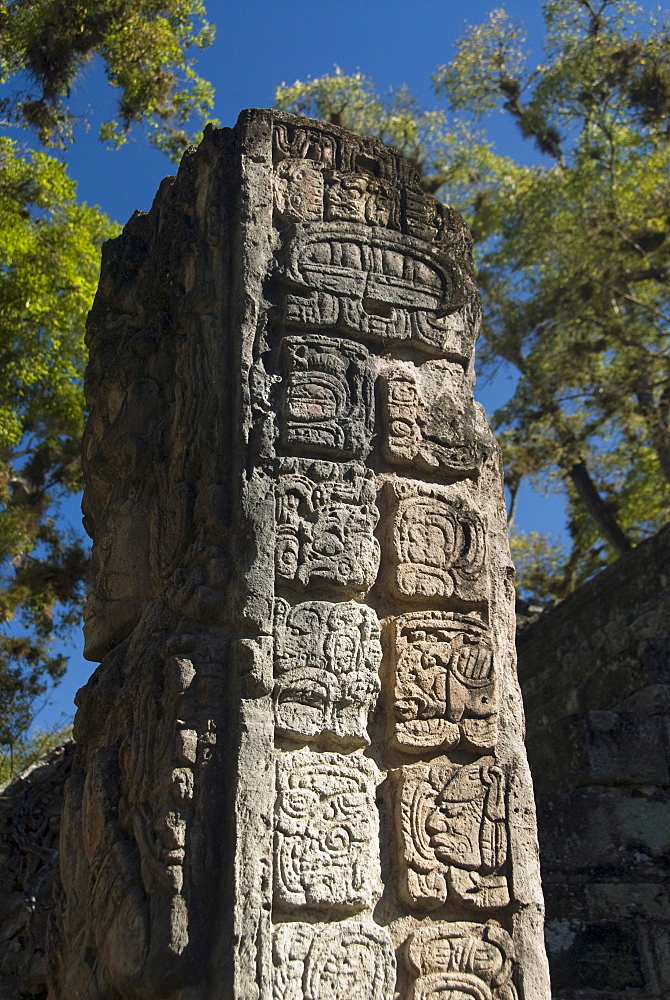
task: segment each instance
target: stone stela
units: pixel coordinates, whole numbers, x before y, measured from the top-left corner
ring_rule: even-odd
[[[425,195],[415,168],[393,150],[333,126],[269,111],[244,111],[235,129],[207,129],[201,146],[186,153],[176,177],[164,180],[149,214],[136,213],[120,237],[105,246],[100,287],[89,319],[84,514],[94,547],[85,627],[87,656],[100,664],[77,697],[77,757],[65,794],[60,874],[49,931],[50,997],[57,1000],[549,1000],[535,824],[514,658],[514,600],[499,455],[480,407],[473,402],[473,351],[480,315],[466,227],[456,212]]]

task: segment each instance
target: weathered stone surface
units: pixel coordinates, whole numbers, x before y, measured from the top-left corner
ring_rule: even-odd
[[[465,997],[481,1000],[515,1000],[517,994],[512,981],[515,955],[512,939],[496,921],[488,921],[483,924],[465,922],[443,923],[438,922],[420,929],[411,936],[407,950],[407,965],[416,978],[411,1000],[427,1000],[436,996],[443,1000],[460,1000]]]
[[[548,1000],[532,795],[522,740],[522,710],[515,672],[513,594],[498,451],[472,397],[474,344],[480,316],[467,231],[458,215],[424,195],[415,169],[393,150],[330,126],[265,111],[244,112],[235,130],[211,130],[160,190],[150,214],[135,217],[105,251],[100,288],[90,318],[85,513],[95,550],[86,622],[87,655],[102,662],[78,697],[77,756],[65,795],[60,882],[50,929],[51,1000],[388,1000],[435,994],[460,1000],[454,977],[467,984],[470,996]],[[414,964],[396,969],[394,952],[409,947]]]
[[[476,763],[460,766],[449,764],[420,764],[404,767],[400,773],[397,794],[397,825],[405,875],[401,891],[409,903],[420,909],[435,909],[451,898],[474,909],[493,910],[506,906],[510,900],[505,870],[508,858],[507,785],[504,774],[491,758],[481,758]]]
[[[416,753],[432,748],[450,748],[459,745],[475,751],[492,750],[497,743],[499,706],[498,687],[493,651],[487,628],[479,615],[429,611],[403,615],[389,622],[389,659],[392,671],[393,697],[389,701],[390,741],[401,749]]]
[[[369,743],[368,718],[375,705],[380,688],[379,670],[382,654],[379,623],[373,610],[365,605],[350,601],[337,603],[310,601],[291,606],[285,599],[276,598],[274,619],[275,641],[274,678],[275,724],[277,731],[294,738],[319,737],[340,743]]]
[[[282,754],[277,764],[277,792],[274,876],[274,901],[284,907],[305,906],[348,910],[371,909],[381,894],[378,816],[374,795],[376,783],[379,779],[374,763],[366,758],[330,753]]]
[[[670,588],[670,529],[665,529],[626,555],[519,635],[519,666],[528,713],[528,749],[535,778],[543,878],[547,900],[547,943],[555,1000],[577,1000],[587,995],[595,1000],[665,1000],[670,994],[670,913],[668,860],[670,856]]]
[[[387,931],[371,921],[350,921],[323,926],[298,922],[279,924],[275,930],[273,945],[274,979],[274,1000],[293,1000],[298,997],[307,1000],[351,1000],[355,997],[364,997],[370,1000],[389,1000],[393,997],[396,975],[396,961],[391,940]]]
[[[473,343],[463,323],[448,318],[465,304],[466,293],[462,273],[445,263],[442,256],[426,243],[378,226],[315,224],[298,223],[288,235],[284,252],[280,257],[280,274],[287,285],[301,287],[301,294],[286,292],[284,300],[284,320],[287,326],[321,328],[386,340],[414,340],[423,348],[469,360]]]
[[[297,587],[304,588],[320,584],[329,588],[361,592],[369,589],[375,581],[379,564],[379,544],[373,533],[379,517],[375,504],[376,492],[374,477],[361,467],[351,466],[344,468],[334,463],[285,460],[280,465],[281,476],[277,493],[277,535],[275,561],[277,578]]]
[[[461,365],[446,361],[425,362],[418,370],[414,365],[398,362],[385,366],[381,382],[383,397],[382,415],[386,434],[383,441],[384,456],[391,464],[411,467],[448,476],[458,476],[477,473],[491,449],[482,410],[473,402],[467,375]]]
[[[281,431],[280,443],[289,451],[342,456],[367,456],[374,427],[374,379],[369,353],[364,346],[330,338],[301,336],[282,338],[282,376],[279,410]]]
[[[75,748],[71,742],[51,752],[44,758],[29,768],[0,791],[0,1000],[42,1000],[47,991],[46,946],[46,924],[51,909],[53,888],[58,866],[58,844],[64,783],[69,773]]]
[[[484,519],[480,511],[466,499],[459,488],[440,488],[397,478],[386,486],[386,500],[389,510],[388,562],[393,571],[388,574],[388,587],[398,598],[423,603],[432,599],[442,604],[451,597],[465,601],[476,602],[485,600],[488,592],[487,533]]]

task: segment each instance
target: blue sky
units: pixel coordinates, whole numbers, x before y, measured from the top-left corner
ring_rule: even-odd
[[[375,81],[380,92],[406,84],[421,102],[435,105],[429,77],[439,64],[450,60],[454,42],[469,24],[478,24],[496,4],[487,0],[469,0],[466,4],[449,0],[338,0],[286,0],[282,3],[258,0],[227,4],[217,0],[206,1],[209,20],[218,27],[214,45],[198,56],[198,72],[213,83],[216,89],[215,113],[222,125],[233,125],[241,109],[249,107],[271,107],[276,86],[332,72],[336,64],[346,73],[360,71]],[[89,120],[90,130],[79,129],[76,142],[67,157],[84,201],[100,205],[119,221],[125,221],[135,209],[148,210],[161,178],[171,171],[169,160],[146,146],[139,129],[123,149],[113,153],[104,149],[97,140],[97,126],[113,103],[112,91],[105,92],[103,75],[94,63],[85,69],[72,96],[76,109]],[[542,16],[540,2],[516,2],[505,5],[510,14],[527,26],[532,58],[541,61]],[[502,115],[491,123],[501,152],[532,161],[536,157],[530,144],[522,145],[514,128],[506,126]]]
[[[468,25],[482,22],[496,3],[488,0],[420,0],[341,0],[332,3],[325,0],[248,0],[236,3],[206,0],[209,20],[217,26],[216,41],[198,60],[198,72],[214,84],[217,96],[215,113],[222,125],[232,125],[243,108],[271,106],[276,85],[331,72],[336,64],[346,73],[360,71],[374,80],[380,92],[406,84],[425,105],[435,106],[429,79],[436,67],[450,59],[455,41]],[[166,157],[146,145],[139,130],[120,151],[108,151],[96,140],[99,123],[107,117],[113,100],[99,66],[93,63],[85,69],[72,95],[75,109],[89,121],[89,131],[81,125],[75,143],[66,156],[72,176],[78,181],[80,199],[101,206],[114,220],[124,223],[136,209],[148,210],[161,179],[175,169]],[[560,536],[564,528],[563,504],[559,496],[542,497],[528,487],[520,499],[517,520],[521,527]],[[62,712],[71,715],[73,695],[94,667],[81,659],[79,640],[74,642],[69,673],[54,693],[52,704],[42,711],[37,724],[48,725]],[[542,61],[542,4],[537,0],[505,4],[513,19],[525,22],[532,65]],[[490,123],[498,151],[528,163],[538,160],[531,145],[522,142],[513,124],[497,114]],[[509,396],[514,382],[502,376],[494,385],[478,384],[475,394],[490,412]],[[68,504],[68,514],[77,519],[76,504]],[[659,9],[657,4],[648,3],[647,10]]]

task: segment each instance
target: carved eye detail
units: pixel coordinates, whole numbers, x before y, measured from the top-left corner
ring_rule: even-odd
[[[390,423],[389,432],[396,437],[413,437],[413,426],[407,421],[395,420]]]
[[[324,845],[329,852],[337,853],[347,851],[351,842],[351,833],[345,826],[338,826],[332,828],[328,831],[324,840]]]

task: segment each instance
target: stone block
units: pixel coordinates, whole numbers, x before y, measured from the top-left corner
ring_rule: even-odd
[[[282,754],[277,763],[277,788],[274,866],[274,899],[278,906],[341,910],[372,909],[382,892],[379,856],[379,824],[375,798],[375,786],[379,776],[372,761],[360,756],[351,757],[332,753]]]

